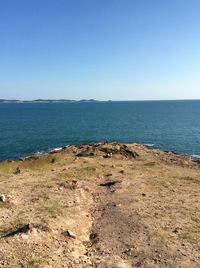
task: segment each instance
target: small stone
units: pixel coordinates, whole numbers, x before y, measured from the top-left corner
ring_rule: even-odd
[[[173,233],[178,233],[180,229],[181,231],[181,228],[177,227],[176,227],[173,231]]]
[[[18,166],[14,172],[14,174],[18,174],[22,172],[21,171],[19,167]]]
[[[69,230],[68,230],[64,232],[63,235],[74,239],[76,238],[76,235],[72,232]]]
[[[89,237],[89,238],[92,243],[93,244],[97,243],[99,241],[98,234],[96,233],[91,233]]]
[[[112,173],[109,173],[104,176],[108,177],[112,176]]]
[[[54,162],[55,164],[56,158],[52,158],[51,161],[52,165]]]
[[[78,182],[76,180],[72,180],[71,183],[71,187],[72,189],[76,189],[78,186]]]
[[[6,203],[10,203],[13,199],[14,198],[10,195],[6,195],[2,194],[0,197],[0,201]]]

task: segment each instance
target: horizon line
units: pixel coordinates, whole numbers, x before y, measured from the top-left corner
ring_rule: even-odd
[[[200,99],[200,98],[196,98],[178,99],[134,99],[126,100],[128,99],[122,100],[123,99],[115,100],[109,99],[105,100],[99,99],[91,99],[93,98],[87,99],[67,99],[63,98],[55,99],[54,98],[50,99],[43,98],[29,99],[8,99],[0,98],[0,104],[2,100],[3,101],[10,102],[8,101],[15,102],[13,101],[20,102],[31,102],[54,101],[62,102],[66,101],[77,102],[98,102],[129,102],[134,101],[138,102],[143,101],[199,101]]]

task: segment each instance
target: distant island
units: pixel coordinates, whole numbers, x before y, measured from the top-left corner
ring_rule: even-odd
[[[12,100],[4,99],[0,99],[0,103],[62,103],[60,102],[65,103],[72,103],[77,102],[81,103],[86,102],[99,102],[98,100],[92,99],[73,100],[67,99],[44,99],[28,100]]]

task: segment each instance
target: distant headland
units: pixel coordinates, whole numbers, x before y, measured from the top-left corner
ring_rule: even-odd
[[[98,100],[92,99],[84,99],[78,100],[62,99],[43,99],[27,100],[17,100],[11,99],[13,100],[7,99],[0,99],[0,103],[62,103],[60,102],[65,103],[73,103],[77,102],[81,103],[86,102],[99,102]]]

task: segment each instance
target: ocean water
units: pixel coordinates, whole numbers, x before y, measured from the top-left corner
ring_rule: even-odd
[[[164,150],[170,150],[189,155],[200,155],[200,101],[155,101],[105,102],[83,103],[30,103],[8,104],[0,104],[0,160],[10,159],[14,159],[32,154],[39,151],[46,151],[49,149],[74,144],[97,142],[106,139],[111,142],[116,141],[127,143],[140,143],[153,145],[154,148],[158,148]]]

